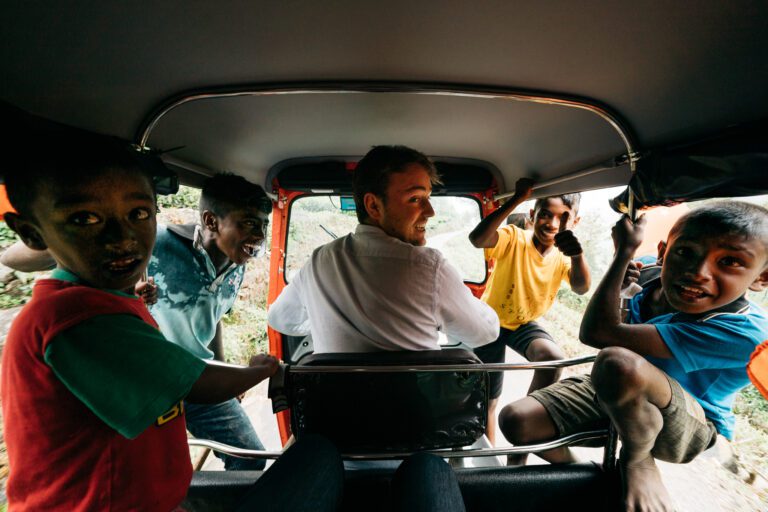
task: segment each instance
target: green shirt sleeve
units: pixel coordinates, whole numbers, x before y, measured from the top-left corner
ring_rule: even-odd
[[[44,356],[46,362],[58,377],[76,397],[86,404],[99,418],[126,438],[133,439],[186,396],[206,366],[205,362],[169,341],[156,329],[134,316],[121,314],[96,316],[59,334],[49,343]]]

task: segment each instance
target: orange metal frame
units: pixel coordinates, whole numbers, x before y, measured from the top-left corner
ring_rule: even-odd
[[[0,184],[0,221],[3,214],[9,212],[13,212],[15,211],[11,205],[6,193],[5,186],[6,185]]]

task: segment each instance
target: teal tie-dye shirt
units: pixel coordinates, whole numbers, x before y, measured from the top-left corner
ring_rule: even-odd
[[[158,302],[149,308],[162,332],[167,338],[200,358],[213,360],[214,354],[208,347],[215,334],[217,324],[225,313],[230,310],[236,298],[243,279],[244,267],[233,264],[217,277],[215,268],[209,256],[202,246],[200,227],[191,225],[169,226],[158,225],[156,244],[148,268],[148,275],[154,278],[158,290]]]

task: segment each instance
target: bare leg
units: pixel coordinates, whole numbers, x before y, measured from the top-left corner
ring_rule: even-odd
[[[525,357],[532,362],[550,361],[564,359],[565,357],[563,352],[555,343],[550,340],[540,338],[532,341],[526,351]],[[562,369],[556,369],[552,370],[536,370],[527,393],[546,387],[558,381],[562,373]]]
[[[530,444],[555,438],[557,434],[556,428],[545,408],[536,400],[530,397],[526,397],[504,407],[499,415],[499,426],[506,439],[515,445]],[[577,460],[568,448],[559,448],[537,454],[551,463],[563,463],[576,462]],[[527,455],[508,455],[508,465],[522,465],[526,463]]]
[[[619,347],[611,347],[601,350],[593,367],[592,376],[599,400],[616,427],[622,442],[621,464],[623,471],[626,510],[630,512],[649,511],[673,511],[672,501],[663,483],[651,452],[657,437],[663,426],[663,420],[660,410],[668,406],[673,396],[665,374],[635,353]]]
[[[496,411],[498,404],[498,398],[489,399],[488,409],[486,435],[488,438],[491,446],[495,446],[495,437],[496,429],[495,425],[496,421]]]

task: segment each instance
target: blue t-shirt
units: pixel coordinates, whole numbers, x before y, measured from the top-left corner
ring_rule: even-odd
[[[208,347],[216,333],[216,326],[224,314],[230,310],[236,298],[244,276],[244,267],[233,264],[218,276],[214,265],[201,243],[200,228],[191,225],[173,226],[159,225],[157,232],[157,238],[148,269],[148,275],[154,277],[158,290],[158,302],[150,307],[150,311],[157,322],[162,333],[171,341],[203,359],[212,359],[215,355]]]
[[[704,410],[706,416],[715,426],[719,433],[728,439],[732,438],[735,419],[731,409],[736,393],[749,384],[746,366],[753,351],[768,335],[768,316],[759,306],[742,298],[722,308],[699,315],[680,313],[666,314],[643,320],[641,314],[642,299],[659,284],[658,279],[633,298],[630,304],[630,323],[645,323],[654,325],[674,357],[667,359],[647,357],[650,362],[680,383],[683,388],[696,398]]]

